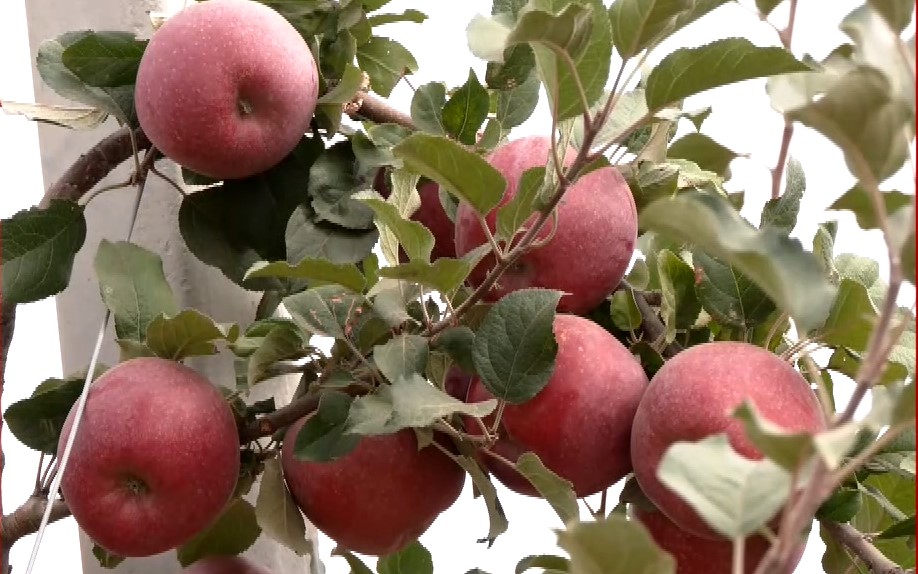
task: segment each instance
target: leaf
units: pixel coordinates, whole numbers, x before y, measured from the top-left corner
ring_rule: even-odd
[[[195,309],[186,309],[173,316],[160,315],[152,319],[147,327],[144,339],[146,345],[156,356],[177,361],[187,357],[213,355],[218,352],[213,342],[220,339],[233,341],[238,335],[238,326],[234,325],[228,328],[217,325],[211,318]]]
[[[431,343],[433,349],[445,351],[460,368],[468,373],[475,373],[475,368],[473,356],[473,352],[475,336],[475,332],[467,326],[457,326],[444,329]]]
[[[558,346],[553,331],[553,326],[557,304],[562,294],[558,291],[531,288],[519,290],[506,295],[491,307],[477,332],[473,349],[473,359],[483,384],[495,397],[506,400],[509,404],[519,404],[530,400],[544,388],[553,373]]]
[[[380,574],[433,574],[434,568],[432,557],[430,552],[418,541],[414,541],[398,552],[379,558],[377,565],[377,572]]]
[[[400,22],[407,22],[422,23],[427,19],[427,15],[415,9],[408,9],[399,14],[379,14],[371,16],[367,18],[369,25],[375,28],[382,25]]]
[[[347,433],[347,423],[350,409],[354,400],[346,393],[335,391],[325,391],[320,398],[317,410],[308,418],[295,437],[294,448],[294,458],[301,461],[324,462],[334,461],[350,453],[359,443],[361,437]]]
[[[696,250],[693,254],[693,262],[698,270],[702,271],[700,279],[696,286],[696,292],[703,307],[718,323],[748,329],[761,324],[769,318],[775,309],[774,303],[757,285],[735,268],[718,259]]]
[[[20,304],[38,301],[63,291],[69,283],[75,257],[85,241],[87,228],[83,207],[71,201],[53,200],[47,209],[33,208],[19,212],[0,223],[0,260],[2,264],[2,296],[4,304]]]
[[[515,570],[515,574],[522,574],[528,570],[535,568],[542,568],[548,571],[555,571],[568,572],[570,563],[569,559],[560,556],[544,555],[537,555],[527,556],[518,562]]]
[[[177,549],[177,557],[180,564],[185,567],[202,558],[215,555],[237,555],[251,547],[261,534],[261,528],[258,524],[255,509],[250,502],[240,498],[231,501],[218,519],[213,524]]]
[[[90,32],[64,49],[61,55],[61,61],[74,75],[87,85],[102,88],[134,85],[139,65],[148,41],[137,39],[133,33],[118,31]]]
[[[859,186],[855,186],[844,194],[829,207],[830,210],[849,210],[854,214],[860,227],[865,230],[875,229],[879,228],[872,200],[869,193]],[[881,195],[887,214],[891,214],[911,204],[911,195],[896,191],[885,191]]]
[[[318,105],[326,105],[337,106],[340,112],[340,106],[351,101],[361,88],[363,79],[362,72],[349,62],[344,65],[342,74],[335,84],[333,88],[321,96],[318,100]]]
[[[406,168],[432,180],[483,215],[498,205],[506,189],[506,182],[502,175],[483,158],[444,137],[420,133],[415,133],[403,140],[392,149],[395,156],[403,160]]]
[[[528,44],[519,44],[505,48],[503,52],[501,61],[490,61],[486,68],[485,80],[488,87],[501,91],[512,90],[520,86],[530,78],[535,77],[538,83],[538,76],[535,72],[536,61],[534,52]],[[495,43],[498,47],[505,45],[510,30],[508,25],[507,28],[500,28],[493,32],[494,27],[489,27],[488,31],[489,35],[486,41],[491,42],[493,50]]]
[[[616,48],[623,59],[631,58],[646,48],[653,45],[726,2],[726,0],[618,0],[609,7],[609,18],[612,29],[612,37]]]
[[[369,230],[373,228],[373,213],[369,208],[353,197],[354,191],[363,185],[367,175],[360,171],[361,166],[355,154],[350,140],[345,140],[336,143],[325,150],[315,161],[309,169],[308,184],[308,193],[312,199],[310,205],[315,213],[315,223],[326,222],[351,230]]]
[[[869,476],[860,485],[865,496],[861,510],[850,523],[861,532],[881,532],[893,525],[915,514],[915,485],[914,478],[908,479],[892,473]],[[894,539],[874,539],[874,545],[889,558],[906,569],[914,567],[916,558],[914,547],[907,538],[896,538]]]
[[[639,88],[618,94],[611,113],[594,138],[592,148],[599,148],[618,140],[648,115],[645,93],[644,89]],[[578,148],[582,147],[584,135],[584,126],[581,118],[574,120],[573,137],[573,143]],[[606,104],[609,97],[615,97],[605,92],[591,110],[591,117],[595,116]]]
[[[531,452],[526,452],[519,457],[516,463],[516,470],[533,485],[540,495],[547,500],[560,518],[563,524],[567,525],[579,519],[580,514],[576,496],[573,490],[572,484],[545,467],[537,455]]]
[[[249,357],[246,373],[247,389],[262,381],[275,376],[269,369],[280,360],[295,360],[301,358],[306,354],[304,349],[306,341],[301,331],[294,325],[283,323],[275,326],[266,334],[258,346]]]
[[[666,328],[666,341],[670,344],[675,338],[676,330],[687,329],[693,325],[701,310],[701,304],[695,293],[695,274],[692,268],[669,250],[664,250],[657,255],[657,263],[662,292],[661,314]]]
[[[12,434],[24,445],[31,449],[49,454],[56,454],[61,431],[68,414],[78,399],[84,386],[85,377],[75,377],[62,380],[54,378],[45,381],[27,398],[18,401],[10,405],[2,418]]]
[[[486,505],[489,519],[489,530],[487,536],[478,542],[487,541],[489,549],[496,538],[507,531],[509,524],[502,506],[500,502],[494,485],[475,460],[471,456],[461,455],[456,457],[456,462],[466,470],[473,482],[474,487],[481,495]]]
[[[916,530],[916,518],[914,514],[913,515],[888,527],[877,535],[877,538],[882,540],[889,539],[893,539],[903,537],[914,537]]]
[[[418,70],[418,63],[412,55],[400,42],[387,38],[374,36],[367,42],[358,47],[356,56],[359,67],[370,76],[371,84],[371,89],[384,98],[388,98],[392,90],[402,77]]]
[[[148,327],[153,320],[163,314],[170,316],[178,314],[179,310],[172,290],[164,274],[162,261],[158,255],[133,243],[125,242],[115,243],[102,239],[93,263],[99,282],[102,299],[113,315],[117,338],[144,342]]]
[[[490,98],[486,89],[480,84],[473,69],[470,69],[468,78],[465,84],[456,91],[445,104],[442,109],[442,122],[447,132],[460,142],[469,145],[474,145],[477,140],[478,130],[489,114]]]
[[[445,134],[446,130],[443,124],[443,107],[446,102],[446,87],[441,82],[431,82],[418,88],[413,95],[410,106],[411,118],[418,129],[422,131],[437,135]]]
[[[355,264],[335,264],[323,259],[305,258],[293,266],[285,261],[268,262],[262,261],[254,264],[246,273],[243,279],[275,277],[302,279],[308,280],[310,284],[323,284],[328,283],[340,285],[361,293],[366,286],[366,279]]]
[[[796,226],[798,215],[800,211],[800,205],[806,186],[805,174],[799,161],[792,157],[788,159],[786,170],[786,183],[784,191],[779,198],[767,200],[761,216],[760,229],[769,226],[789,235]]]
[[[851,488],[839,488],[836,492],[831,495],[819,508],[814,517],[821,521],[829,521],[843,523],[847,522],[853,518],[861,508],[863,496],[857,489]]]
[[[769,459],[754,461],[737,454],[730,445],[725,434],[717,434],[694,443],[678,442],[669,447],[661,460],[657,473],[661,482],[682,498],[718,533],[729,538],[744,537],[755,532],[776,514],[790,495],[791,475]]]
[[[530,74],[523,82],[511,89],[499,91],[496,118],[503,130],[509,130],[522,124],[531,117],[538,104],[540,96],[540,82],[537,74]]]
[[[425,374],[429,350],[426,338],[418,335],[402,334],[391,339],[384,344],[375,347],[373,353],[374,362],[384,376],[391,382],[403,377],[407,378],[414,374]]]
[[[808,71],[808,67],[794,58],[792,54],[783,48],[773,47],[757,47],[744,38],[729,38],[714,41],[701,47],[679,49],[665,57],[651,72],[646,83],[647,108],[658,111],[675,102],[710,89],[746,80],[793,72]]]
[[[868,0],[868,4],[883,17],[892,29],[897,33],[901,34],[908,26],[911,21],[915,4],[910,0]]]
[[[520,178],[517,186],[517,190],[513,197],[497,210],[496,229],[498,236],[509,242],[520,228],[527,222],[538,207],[538,200],[546,178],[546,169],[544,165],[532,168],[526,169]]]
[[[410,261],[424,263],[429,262],[434,244],[433,234],[421,223],[405,218],[394,204],[375,198],[361,198],[361,201],[371,208],[375,214],[380,230],[386,229],[391,231],[408,256]]]
[[[350,574],[374,574],[372,570],[368,567],[355,555],[350,552],[344,550],[339,546],[335,546],[331,551],[331,556],[340,556],[346,560],[350,569]]]
[[[408,304],[417,300],[421,293],[421,288],[417,284],[386,278],[382,278],[370,292],[373,307],[376,312],[390,327],[395,328],[406,322],[414,320],[407,310]]]
[[[100,566],[107,569],[111,569],[116,567],[123,562],[126,558],[114,554],[106,550],[97,544],[93,544],[92,551],[93,556],[96,558]]]
[[[275,457],[265,461],[255,508],[255,513],[257,524],[267,536],[279,542],[300,556],[313,554],[314,550],[313,543],[307,536],[305,523],[301,513],[285,484],[279,459]]]
[[[76,130],[90,130],[99,126],[107,119],[108,115],[106,111],[96,108],[79,107],[33,103],[22,103],[4,100],[0,102],[0,109],[11,115],[20,115],[32,121],[36,121]]]
[[[286,258],[288,262],[299,262],[305,259],[324,259],[335,264],[347,264],[360,262],[370,254],[379,237],[376,229],[361,231],[348,229],[318,221],[315,212],[306,204],[296,207],[286,225]],[[257,259],[250,264],[257,263]],[[247,271],[250,266],[242,270]]]
[[[773,10],[779,5],[780,5],[783,0],[755,0],[756,6],[761,14],[764,16],[770,15]]]
[[[667,151],[667,158],[676,158],[690,161],[698,165],[701,169],[715,173],[729,180],[730,174],[730,162],[741,155],[731,150],[704,134],[697,132],[690,132],[671,143]]]
[[[350,330],[350,323],[356,319],[358,313],[362,313],[368,310],[363,307],[367,302],[363,295],[356,294],[339,286],[328,285],[314,288],[286,297],[283,301],[284,306],[296,322],[306,330],[320,336],[326,336],[341,339],[347,336]]]
[[[644,208],[640,216],[641,228],[694,244],[699,248],[729,264],[748,277],[796,321],[798,328],[805,332],[821,324],[828,315],[835,290],[823,275],[813,254],[805,251],[797,240],[791,239],[772,229],[756,230],[733,209],[726,198],[698,192],[685,192],[669,199],[659,200]]]
[[[564,531],[557,531],[558,545],[570,554],[570,564],[567,574],[676,574],[676,561],[670,554],[662,550],[647,530],[639,521],[631,520],[620,514],[613,514],[595,521],[574,523]]]

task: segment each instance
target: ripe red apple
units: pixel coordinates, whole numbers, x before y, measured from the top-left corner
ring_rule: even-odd
[[[495,301],[508,293],[522,288],[541,287],[560,290],[566,293],[560,300],[558,311],[582,315],[599,305],[618,285],[630,264],[637,236],[637,211],[631,191],[620,172],[615,167],[604,167],[582,176],[566,193],[558,209],[558,230],[548,244],[528,252],[500,277],[497,286],[486,294],[485,300]],[[501,201],[501,206],[515,196],[520,179],[527,169],[546,165],[551,149],[550,137],[532,136],[519,139],[499,147],[487,159],[507,180],[507,189]],[[488,241],[475,212],[469,205],[461,202],[457,211],[455,238],[457,255],[461,257]],[[493,254],[482,260],[469,277],[468,281],[474,288],[482,283],[495,262]],[[492,233],[496,227],[497,208],[485,216]],[[537,237],[544,238],[550,234],[552,225],[549,221]],[[573,163],[576,152],[571,148],[566,155],[565,164]]]
[[[617,339],[592,321],[573,315],[556,314],[553,328],[558,346],[555,369],[548,383],[533,399],[518,405],[507,404],[500,421],[499,438],[492,451],[513,462],[525,452],[534,452],[547,468],[571,482],[577,495],[583,497],[608,488],[631,471],[630,444],[631,422],[648,381],[641,365]],[[534,487],[520,474],[498,460],[483,454],[482,459],[493,474],[507,487],[522,494],[539,496]],[[479,402],[493,397],[476,376],[468,392],[468,402]],[[470,434],[481,434],[477,424],[467,420],[465,427]],[[493,424],[492,414],[484,420],[489,426]]]
[[[267,570],[240,556],[212,556],[201,559],[195,562],[183,570],[183,574],[270,574]]]
[[[318,72],[311,51],[299,32],[278,12],[254,0],[210,0],[192,4],[166,21],[153,35],[142,57],[136,78],[135,101],[138,120],[147,137],[164,155],[192,171],[217,179],[240,179],[262,172],[277,164],[295,147],[309,127],[318,99]]]
[[[435,241],[431,256],[431,261],[435,261],[440,258],[456,258],[455,239],[455,225],[444,209],[439,197],[439,184],[422,178],[417,187],[420,198],[420,205],[410,219],[424,225],[432,234]],[[390,195],[391,189],[386,168],[380,168],[375,175],[373,188],[385,198]],[[407,255],[400,248],[400,261],[404,262],[408,261]]]
[[[219,516],[233,495],[240,467],[239,437],[234,415],[221,393],[209,380],[182,364],[161,358],[137,358],[121,363],[106,372],[92,385],[61,485],[62,494],[79,526],[99,545],[120,556],[135,557],[154,555],[181,545],[212,524]],[[62,455],[76,411],[75,406],[65,421],[57,452]]]
[[[446,393],[460,401],[465,401],[468,393],[472,378],[473,377],[456,365],[451,365],[444,379],[444,389]]]
[[[660,462],[668,447],[678,441],[696,441],[715,434],[727,433],[730,444],[738,454],[757,461],[763,456],[747,437],[742,423],[730,415],[744,400],[750,400],[767,420],[792,432],[816,432],[824,429],[826,424],[821,408],[807,381],[788,364],[766,349],[742,342],[711,342],[688,348],[671,359],[655,374],[639,406],[634,419],[631,437],[631,451],[635,476],[647,497],[679,527],[697,536],[712,538],[719,537],[692,508],[658,479],[656,473]]]
[[[677,563],[676,574],[732,574],[733,545],[730,540],[701,538],[681,529],[662,513],[655,509],[645,509],[632,504],[631,512],[647,529],[654,540],[661,548],[671,554]],[[753,574],[770,547],[769,541],[762,536],[749,536],[744,543],[744,574]],[[795,552],[784,574],[791,574],[802,559],[806,544],[805,540]]]
[[[355,450],[332,462],[314,462],[295,460],[294,455],[295,437],[306,420],[305,416],[287,430],[282,450],[282,465],[285,479],[292,496],[308,520],[343,548],[366,555],[382,556],[399,551],[422,535],[439,515],[456,501],[464,485],[465,474],[461,467],[432,445],[419,450],[415,432],[410,429],[404,429],[393,434],[363,437]]]

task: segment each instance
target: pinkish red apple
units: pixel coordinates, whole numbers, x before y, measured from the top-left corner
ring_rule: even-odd
[[[456,258],[455,241],[455,226],[443,207],[440,197],[438,183],[423,178],[417,186],[421,204],[409,219],[422,224],[430,231],[434,238],[434,245],[431,255],[431,261],[435,261],[440,258]],[[379,168],[374,179],[373,187],[384,198],[388,198],[391,192],[386,168]],[[400,262],[408,262],[407,255],[400,249]]]

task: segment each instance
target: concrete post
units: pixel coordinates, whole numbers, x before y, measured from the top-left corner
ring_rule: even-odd
[[[169,185],[151,175],[143,197],[132,241],[161,255],[167,277],[182,308],[198,308],[218,321],[248,323],[253,319],[258,296],[234,285],[218,270],[205,265],[188,252],[178,230],[177,215],[181,198]],[[84,247],[77,258],[70,286],[57,299],[62,360],[64,374],[83,368],[88,364],[104,311],[93,270],[92,262],[101,238],[116,241],[125,239],[134,197],[132,189],[109,192],[95,199],[87,209],[88,232]],[[29,0],[26,4],[31,56],[35,56],[39,43],[69,30],[129,30],[146,37],[152,32],[147,14],[149,10],[167,10],[181,6],[183,0],[158,2],[152,0]],[[48,126],[38,127],[45,187],[54,182],[80,154],[117,127],[112,119],[106,125],[90,132],[75,132]],[[180,570],[172,552],[156,557],[127,560],[113,571],[100,568],[91,552],[92,544],[80,534],[84,573],[158,574],[176,572]],[[273,572],[309,572],[309,561],[263,536],[246,554]],[[216,382],[228,386],[234,385],[232,357],[219,355],[188,363]],[[247,399],[253,401],[275,396],[277,404],[286,404],[297,382],[295,378],[259,385]],[[114,341],[114,331],[111,327],[99,361],[110,366],[118,361],[118,349]],[[34,79],[36,101],[47,103],[62,102],[61,98],[44,85],[36,72]],[[123,165],[99,185],[122,182],[130,174],[130,165]],[[175,165],[163,167],[180,181]],[[257,484],[250,496],[253,503],[257,492]],[[69,564],[62,571],[78,571]],[[313,529],[310,535],[315,541],[316,535]]]

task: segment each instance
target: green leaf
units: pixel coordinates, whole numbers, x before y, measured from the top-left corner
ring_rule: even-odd
[[[612,28],[612,37],[616,48],[623,59],[631,58],[646,48],[653,45],[723,4],[728,0],[617,0],[609,7],[609,18]]]
[[[307,536],[305,524],[301,513],[285,484],[279,458],[275,457],[265,461],[255,508],[256,522],[267,536],[279,542],[300,556],[312,555],[314,551],[313,543]]]
[[[639,220],[641,227],[682,241],[694,243],[697,247],[729,264],[748,277],[796,321],[798,328],[805,332],[821,324],[828,315],[835,290],[825,277],[812,253],[804,251],[799,241],[787,237],[773,229],[756,230],[735,211],[726,198],[698,192],[686,192],[669,199],[659,200],[644,208]]]
[[[478,542],[488,541],[489,548],[493,541],[508,529],[509,524],[493,483],[483,471],[472,456],[462,455],[455,458],[456,462],[463,467],[472,479],[474,488],[478,491],[486,504],[489,520],[489,530],[487,536]]]
[[[735,268],[714,257],[708,255],[702,251],[694,251],[693,262],[702,272],[700,280],[696,286],[696,292],[703,307],[719,324],[749,329],[761,324],[769,318],[775,309],[774,303],[757,285]]]
[[[470,69],[468,78],[465,84],[454,93],[442,108],[442,122],[447,132],[460,142],[469,145],[474,145],[477,140],[478,130],[488,115],[490,104],[490,97],[487,90],[480,84],[473,69]]]
[[[520,44],[508,47],[504,50],[502,61],[492,61],[487,64],[485,78],[487,86],[492,89],[503,91],[512,90],[520,86],[530,78],[534,76],[538,82],[538,77],[535,71],[536,62],[534,52],[528,44]],[[501,35],[497,41],[499,46],[505,45],[506,36],[509,35],[509,29],[497,31]]]
[[[320,97],[318,101],[318,105],[324,105],[337,106],[340,114],[340,106],[351,101],[361,88],[363,78],[359,69],[350,63],[345,63],[342,74],[335,84],[334,87]]]
[[[808,67],[794,58],[792,54],[783,48],[771,47],[757,47],[747,40],[740,38],[730,38],[714,41],[701,47],[680,49],[665,57],[651,72],[646,83],[647,108],[658,111],[675,102],[710,89],[746,80],[793,72],[808,71]]]
[[[779,5],[780,5],[783,0],[755,0],[756,6],[761,14],[764,16],[770,15],[773,10]]]
[[[544,388],[553,373],[558,346],[553,333],[553,326],[557,304],[562,294],[558,291],[532,288],[519,290],[506,295],[491,307],[476,334],[473,355],[476,368],[485,387],[496,397],[503,399],[512,404],[519,404],[530,400]]]
[[[325,150],[315,161],[309,170],[308,183],[308,192],[312,200],[310,205],[315,213],[315,222],[325,222],[353,230],[369,230],[373,228],[373,212],[354,197],[354,191],[365,185],[366,174],[360,172],[361,165],[356,156],[350,140],[345,140],[336,143]]]
[[[305,355],[304,347],[306,342],[302,333],[296,326],[289,323],[281,323],[273,327],[264,337],[256,349],[249,357],[247,369],[247,388],[276,375],[269,370],[276,362],[284,360],[295,360],[301,358]]]
[[[729,165],[732,161],[741,155],[722,145],[703,133],[695,132],[690,132],[671,143],[667,151],[667,158],[676,158],[690,161],[698,165],[701,169],[715,173],[729,179],[731,174]]]
[[[306,258],[295,265],[291,265],[285,261],[269,262],[262,261],[255,264],[246,273],[243,279],[275,277],[303,279],[308,280],[310,284],[320,284],[329,283],[343,286],[360,293],[366,286],[366,279],[355,264],[335,264],[323,259],[316,259]]]
[[[668,448],[661,461],[657,473],[661,482],[687,502],[718,533],[729,538],[744,537],[755,532],[774,516],[785,503],[790,493],[791,475],[775,463],[767,459],[756,461],[745,458],[734,451],[724,434],[717,434],[694,443],[678,442]]]
[[[623,331],[632,331],[638,328],[641,324],[643,320],[634,298],[631,292],[623,289],[615,292],[611,298],[610,311],[612,322],[619,329]]]
[[[571,483],[565,480],[547,468],[533,452],[526,452],[519,457],[516,463],[516,470],[533,485],[540,495],[547,500],[560,518],[563,524],[567,525],[579,519],[580,514],[576,496]]]
[[[405,218],[394,204],[375,198],[361,198],[361,201],[371,208],[375,214],[380,229],[387,229],[391,231],[408,256],[411,262],[429,263],[434,243],[434,238],[432,234],[423,224]]]
[[[915,6],[914,2],[910,0],[868,0],[868,4],[884,18],[889,25],[896,33],[901,34],[908,26],[911,21]]]
[[[867,477],[861,484],[862,491],[865,495],[861,511],[850,523],[861,532],[881,532],[893,525],[915,514],[915,485],[914,478],[908,479],[892,473]],[[889,558],[906,569],[914,567],[916,563],[914,547],[907,538],[896,538],[894,539],[874,539],[874,545]]]
[[[800,205],[806,186],[805,174],[799,161],[791,157],[788,160],[786,168],[786,183],[784,191],[779,198],[767,200],[761,216],[760,228],[769,226],[789,235],[796,225],[798,215],[800,211]]]
[[[355,555],[336,546],[331,552],[331,556],[340,556],[346,560],[350,569],[350,574],[374,574],[372,570],[368,567]]]
[[[258,524],[255,509],[251,503],[241,498],[237,498],[230,503],[217,520],[213,524],[177,549],[177,557],[180,564],[185,567],[202,558],[214,555],[238,555],[251,547],[261,534],[261,528]]]
[[[93,544],[92,551],[93,556],[96,558],[100,566],[107,569],[113,569],[123,562],[125,558],[112,553],[99,546],[98,544]]]
[[[393,382],[402,377],[407,378],[414,374],[425,374],[429,350],[426,338],[418,335],[403,334],[389,340],[385,344],[376,346],[373,353],[374,362],[386,379]]]
[[[64,49],[61,56],[62,64],[87,85],[102,88],[134,85],[139,65],[148,41],[137,39],[133,33],[117,31],[90,32]]]
[[[367,18],[368,23],[374,28],[382,25],[400,22],[407,22],[422,23],[427,19],[427,15],[415,9],[408,9],[399,14],[379,14],[371,16]]]
[[[147,327],[144,340],[147,347],[157,356],[172,360],[180,360],[187,357],[212,355],[218,353],[214,341],[222,339],[232,341],[238,336],[238,325],[228,326],[217,325],[211,318],[195,309],[186,309],[173,316],[160,315],[152,319]]]
[[[433,574],[434,568],[432,556],[428,550],[418,541],[414,541],[403,549],[398,552],[380,558],[377,563],[377,572],[380,574]]]
[[[815,517],[819,520],[826,520],[834,522],[845,523],[852,519],[861,508],[863,497],[860,491],[855,488],[839,488],[839,489],[822,504],[816,513]]]
[[[666,341],[670,344],[675,338],[676,330],[687,329],[694,324],[701,310],[701,304],[695,293],[695,274],[693,269],[675,254],[667,249],[657,255],[657,263],[662,292],[661,314],[666,328]]]
[[[72,407],[78,399],[84,386],[85,377],[74,377],[62,380],[54,378],[49,379],[40,384],[29,398],[22,399],[9,406],[4,414],[3,419],[12,434],[24,445],[31,449],[49,454],[56,454],[60,435],[64,423]]]
[[[515,574],[522,574],[528,570],[535,568],[542,568],[547,571],[551,572],[555,571],[568,572],[570,563],[569,559],[560,556],[550,555],[534,555],[523,558],[518,562],[515,570]]]
[[[441,187],[468,204],[483,216],[498,205],[506,189],[506,182],[502,175],[484,159],[447,138],[420,133],[415,133],[402,141],[393,148],[394,155],[403,160],[406,168],[438,183]]]
[[[374,36],[367,42],[358,46],[356,58],[361,69],[369,75],[371,82],[371,90],[387,99],[402,76],[418,71],[418,63],[412,55],[400,42],[387,38]]]
[[[829,207],[830,210],[849,210],[854,214],[860,227],[865,230],[875,229],[879,228],[872,200],[869,193],[859,186],[855,186],[844,194]],[[912,196],[898,191],[887,191],[882,193],[882,197],[885,208],[887,214],[891,214],[910,205]]]
[[[546,173],[546,166],[539,166],[525,170],[519,180],[516,192],[512,198],[498,209],[497,213],[496,226],[497,235],[508,242],[527,221],[537,209],[539,197],[545,181]]]
[[[466,29],[467,38],[469,50],[474,56],[492,63],[503,63],[507,50],[507,39],[512,31],[515,20],[510,14],[497,14],[490,18],[477,13],[472,19]]]
[[[345,393],[336,391],[326,391],[321,396],[317,410],[304,424],[295,438],[294,447],[294,456],[297,460],[319,462],[326,462],[336,460],[351,452],[359,443],[361,437],[347,433],[347,422],[353,399]]]
[[[369,230],[352,230],[319,221],[315,212],[305,203],[295,209],[287,222],[285,231],[286,257],[288,262],[299,262],[305,259],[324,259],[335,264],[355,264],[366,258],[371,252],[379,237],[378,231],[374,228]],[[243,271],[243,273],[260,260],[276,260],[280,258],[268,256],[253,260]]]
[[[569,574],[676,574],[676,560],[668,553],[663,551],[640,522],[628,519],[621,514],[613,514],[595,521],[573,523],[564,531],[557,531],[558,545],[570,554]]]
[[[648,115],[645,93],[644,89],[638,88],[618,95],[611,112],[605,123],[601,126],[593,141],[592,148],[602,147],[621,138]],[[572,143],[578,148],[582,147],[584,134],[584,127],[582,119],[578,118],[574,122]],[[610,95],[608,92],[604,92],[602,97],[591,109],[591,117],[595,116],[605,106]]]
[[[414,320],[407,310],[408,305],[419,298],[422,290],[419,285],[405,281],[382,278],[374,287],[369,294],[375,311],[392,329],[398,327],[407,321]]]
[[[91,130],[102,124],[108,117],[108,112],[97,108],[93,108],[57,105],[13,102],[8,100],[0,100],[0,109],[10,115],[20,115],[30,120],[75,130]]]
[[[877,535],[877,538],[882,540],[899,538],[902,537],[914,537],[916,530],[916,518],[914,514],[913,515],[888,527]]]
[[[19,212],[0,223],[0,259],[2,266],[2,296],[4,304],[18,304],[35,302],[63,291],[69,283],[75,257],[85,241],[87,228],[83,208],[74,202],[53,200],[47,209],[33,208]]]
[[[509,130],[522,124],[531,117],[538,104],[540,96],[540,82],[537,74],[530,74],[523,82],[511,89],[500,91],[498,95],[496,118],[503,130]]]
[[[458,326],[454,327],[450,327],[442,331],[431,343],[433,349],[445,351],[460,368],[468,373],[476,373],[475,368],[473,354],[475,336],[475,332],[467,326]]]
[[[296,322],[306,330],[320,336],[325,336],[343,339],[349,330],[348,325],[355,320],[358,314],[367,310],[362,308],[367,302],[363,296],[352,292],[340,286],[332,285],[327,285],[309,289],[305,291],[288,296],[283,301],[284,306]]]
[[[125,242],[113,243],[104,239],[100,243],[94,262],[95,271],[99,281],[102,299],[113,315],[117,338],[144,342],[149,324],[162,313],[169,316],[178,314],[179,310],[172,290],[164,274],[162,261],[158,255],[133,243]]]
[[[437,135],[447,133],[443,123],[443,108],[446,102],[446,86],[439,82],[431,82],[418,88],[413,95],[410,106],[410,112],[413,122],[419,130]]]

